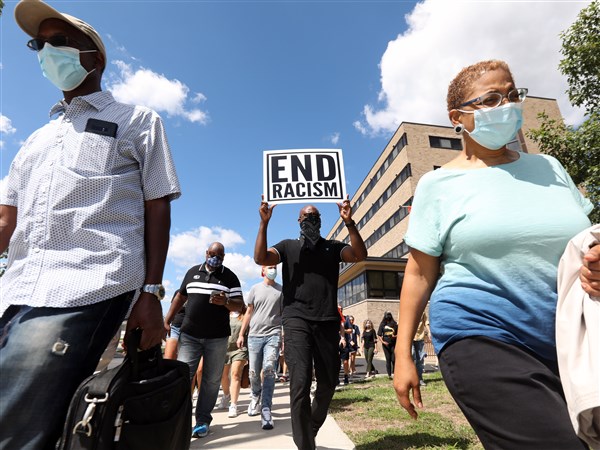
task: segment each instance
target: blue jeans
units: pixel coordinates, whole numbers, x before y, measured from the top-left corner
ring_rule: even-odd
[[[271,409],[276,375],[276,367],[279,357],[279,352],[281,337],[279,333],[267,336],[248,336],[249,366],[249,373],[252,395],[257,397],[262,395],[261,403],[263,408],[267,408]],[[261,369],[263,373],[263,381],[261,387]]]
[[[216,403],[217,399],[226,356],[228,341],[228,337],[216,338],[209,339],[197,338],[183,332],[181,332],[179,339],[178,360],[187,363],[190,368],[190,382],[196,373],[200,359],[204,357],[202,379],[195,411],[196,424],[206,423],[210,424],[212,420],[211,412]]]
[[[80,383],[93,372],[104,350],[121,325],[132,300],[132,292],[108,300],[83,307],[65,308],[33,307],[13,305],[4,314],[0,320],[0,449],[54,449],[57,441],[60,437],[71,398]]]
[[[423,380],[422,379],[424,368],[424,362],[426,355],[424,350],[424,346],[425,342],[422,340],[417,341],[413,341],[412,346],[412,351],[411,351],[413,359],[415,363],[419,380]]]

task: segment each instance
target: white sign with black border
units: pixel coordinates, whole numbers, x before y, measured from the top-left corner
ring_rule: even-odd
[[[293,203],[326,202],[340,202],[346,199],[346,191],[342,149],[297,149],[295,150],[269,150],[263,152],[263,189],[264,201],[274,204]]]

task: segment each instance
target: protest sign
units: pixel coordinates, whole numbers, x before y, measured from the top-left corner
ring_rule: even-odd
[[[275,204],[290,203],[340,202],[346,199],[346,189],[342,153],[341,149],[299,149],[295,150],[271,150],[263,152],[263,189],[264,201]]]

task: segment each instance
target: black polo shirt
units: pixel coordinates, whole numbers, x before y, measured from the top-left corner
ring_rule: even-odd
[[[181,327],[181,331],[196,338],[205,339],[226,337],[230,335],[229,316],[229,310],[224,306],[216,305],[209,303],[210,293],[215,290],[226,292],[231,297],[242,297],[241,285],[237,276],[229,269],[223,266],[212,273],[208,271],[205,264],[192,267],[187,273],[180,287],[180,293],[187,297],[185,316]]]
[[[317,321],[339,320],[337,305],[337,294],[339,274],[339,264],[342,260],[341,253],[346,244],[340,241],[328,240],[321,238],[313,250],[303,249],[303,239],[290,239],[281,241],[273,247],[279,254],[282,265],[283,295],[283,318],[296,317]]]

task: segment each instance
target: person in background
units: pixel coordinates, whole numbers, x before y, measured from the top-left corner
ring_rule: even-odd
[[[248,311],[242,324],[242,331],[237,342],[238,347],[242,347],[247,336],[247,343],[250,360],[250,369],[249,373],[251,389],[251,401],[247,411],[249,416],[261,414],[261,427],[265,430],[273,429],[274,425],[271,413],[272,403],[281,339],[282,286],[275,281],[277,274],[277,269],[275,265],[261,267],[262,282],[252,286],[248,295]]]
[[[373,359],[375,354],[377,354],[377,335],[374,329],[372,321],[370,319],[366,319],[363,324],[363,330],[361,338],[363,353],[366,363],[366,378],[370,378],[371,376],[375,375],[375,370],[373,364]]]
[[[265,266],[272,266],[282,262],[283,310],[282,319],[285,342],[285,356],[290,374],[290,402],[293,440],[300,450],[312,450],[316,449],[315,438],[327,415],[328,408],[334,393],[339,372],[339,361],[340,325],[337,309],[337,293],[340,262],[359,262],[367,258],[367,250],[352,218],[352,211],[349,200],[338,204],[340,217],[348,228],[350,245],[337,241],[323,239],[320,234],[321,218],[318,209],[312,205],[304,206],[299,213],[300,238],[284,240],[272,247],[267,248],[267,229],[274,208],[262,200],[259,211],[261,219],[255,245],[254,258],[256,263]],[[309,395],[314,364],[317,385],[312,403]]]
[[[242,330],[245,310],[245,307],[241,313],[234,311],[230,311],[230,322],[231,334],[229,337],[226,357],[221,382],[223,393],[219,403],[216,407],[224,409],[228,407],[228,417],[233,418],[237,417],[238,413],[237,405],[241,386],[242,375],[244,368],[248,362],[248,348],[243,345],[238,347],[238,338],[244,334]]]
[[[279,380],[281,382],[285,382],[289,381],[288,371],[284,353],[285,348],[284,341],[283,328],[282,331],[282,336],[280,348],[279,353],[279,367],[281,368]]]
[[[349,320],[352,330],[350,345],[350,374],[351,376],[355,375],[356,371],[356,358],[357,354],[360,355],[360,328],[353,322],[355,321],[354,316],[350,315]]]
[[[203,359],[203,375],[195,411],[196,422],[192,431],[193,437],[204,437],[208,435],[212,417],[211,412],[216,403],[225,360],[230,332],[230,311],[241,311],[244,306],[241,287],[238,277],[228,268],[223,265],[225,250],[221,242],[212,242],[205,253],[205,262],[189,269],[184,278],[180,288],[164,320],[164,327],[169,332],[171,323],[179,310],[186,304],[186,312],[181,328],[178,360],[188,363],[190,370],[190,381],[195,376],[200,360]]]
[[[395,354],[394,349],[395,349],[398,327],[398,325],[390,311],[386,311],[379,327],[377,335],[383,349],[386,362],[386,370],[389,378],[391,378],[393,373],[395,360]]]
[[[420,385],[425,387],[426,383],[423,379],[424,365],[426,355],[425,348],[425,340],[430,338],[431,334],[429,323],[428,313],[426,308],[423,313],[418,325],[417,330],[413,339],[412,350],[412,354],[416,367]]]
[[[185,314],[185,304],[174,318],[170,325],[170,330],[166,342],[164,352],[164,358],[177,360],[178,352],[180,330]],[[201,358],[195,376],[193,377],[191,387],[192,397],[195,398],[199,395],[202,377],[203,363],[203,358]],[[171,301],[172,303],[180,289],[177,289],[174,294]]]
[[[350,363],[351,342],[353,329],[352,328],[349,320],[349,316],[343,315],[343,307],[340,303],[337,308],[341,318],[340,332],[342,337],[340,340],[339,349],[339,353],[342,364],[344,376],[344,385],[349,385],[350,366],[349,361]]]
[[[16,4],[14,12],[17,24],[31,38],[27,43],[45,76],[62,94],[63,98],[51,108],[50,115],[55,117],[29,137],[13,160],[0,196],[0,254],[10,247],[7,271],[3,274],[0,307],[0,449],[53,449],[61,434],[70,401],[79,384],[92,373],[109,342],[115,335],[129,310],[126,333],[141,327],[141,350],[160,345],[165,336],[160,301],[164,295],[162,280],[170,233],[170,202],[180,196],[180,186],[162,122],[159,116],[149,108],[116,102],[110,92],[102,91],[101,82],[108,60],[103,40],[91,25],[78,18],[60,12],[38,0],[23,0]],[[24,91],[23,108],[27,109],[27,101],[45,86],[13,86]]]
[[[590,225],[587,215],[594,207],[578,190],[561,164],[551,156],[516,152],[506,146],[517,137],[522,123],[522,105],[528,90],[517,86],[507,63],[491,59],[463,68],[450,84],[447,98],[448,114],[455,131],[463,136],[463,149],[455,159],[420,178],[414,197],[408,229],[405,240],[410,249],[401,295],[394,385],[400,404],[415,419],[422,404],[418,374],[411,353],[413,338],[428,300],[433,341],[445,383],[486,449],[580,449],[587,448],[577,437],[571,425],[558,373],[555,339],[555,313],[557,301],[557,266],[568,240]]]
[[[164,357],[167,359],[171,359],[176,360],[177,358],[180,330],[185,314],[185,304],[181,309],[175,316],[170,326],[170,332],[167,336],[164,352]],[[173,295],[171,302],[172,303],[180,289],[177,289]]]

